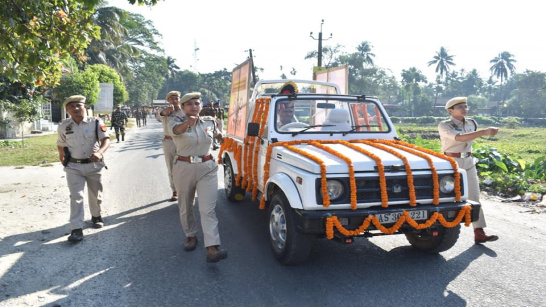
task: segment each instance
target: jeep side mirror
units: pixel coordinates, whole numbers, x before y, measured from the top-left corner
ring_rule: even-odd
[[[247,124],[247,134],[248,136],[252,136],[256,137],[259,136],[260,124],[251,122]]]

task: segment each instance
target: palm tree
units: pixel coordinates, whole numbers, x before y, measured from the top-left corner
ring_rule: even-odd
[[[168,80],[174,78],[180,68],[180,67],[175,64],[176,60],[170,56],[167,56],[166,60],[167,64],[168,72],[166,76],[167,81]]]
[[[450,66],[454,65],[456,64],[452,61],[454,56],[448,54],[448,52],[446,48],[445,47],[441,47],[440,49],[433,58],[433,60],[428,62],[428,66],[434,65],[436,64],[435,72],[439,74],[440,78],[444,77],[444,81],[447,81],[447,77],[450,70]]]
[[[372,47],[368,41],[364,41],[357,46],[357,50],[359,55],[362,59],[364,64],[374,65],[373,57],[375,57],[375,54],[371,52],[372,48]]]
[[[499,93],[501,99],[504,103],[504,97],[502,93],[502,88],[503,82],[506,82],[509,76],[509,74],[513,74],[516,68],[513,63],[517,61],[512,57],[514,56],[505,50],[496,57],[489,62],[493,64],[490,68],[493,77],[494,75],[498,80],[500,77],[500,82]],[[500,111],[499,104],[497,104],[497,115]]]

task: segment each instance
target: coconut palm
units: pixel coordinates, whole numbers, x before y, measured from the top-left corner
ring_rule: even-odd
[[[167,81],[168,80],[174,78],[180,68],[180,67],[176,65],[176,59],[170,56],[167,56],[166,60],[167,64],[168,72],[166,76]]]
[[[442,46],[440,49],[433,58],[433,60],[428,62],[428,66],[431,66],[436,64],[435,72],[439,75],[442,80],[442,76],[445,82],[446,81],[450,70],[450,66],[455,65],[456,64],[452,61],[454,56],[448,54],[448,52],[446,48]]]
[[[372,47],[368,41],[364,41],[357,46],[357,51],[362,60],[364,64],[374,65],[373,57],[375,57],[375,54],[371,52],[372,48]]]
[[[516,68],[513,63],[517,62],[516,61],[511,53],[504,51],[496,57],[489,62],[493,64],[490,68],[490,70],[493,76],[500,80],[499,94],[502,101],[504,102],[504,97],[502,91],[502,86],[507,80],[510,74],[513,74]],[[497,113],[500,114],[500,109],[498,104],[497,107]]]

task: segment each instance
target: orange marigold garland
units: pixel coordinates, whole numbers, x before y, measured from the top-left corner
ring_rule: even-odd
[[[341,141],[341,143],[348,147],[373,159],[377,165],[379,177],[381,196],[382,203],[382,207],[388,207],[388,194],[384,166],[381,161],[381,158],[365,149],[345,141]]]
[[[281,144],[286,148],[303,156],[319,164],[321,173],[321,190],[323,198],[323,207],[329,207],[330,203],[330,199],[328,193],[327,187],[326,172],[326,166],[324,162],[319,158],[306,152],[286,143]]]
[[[391,141],[383,140],[375,140],[376,142],[388,145],[410,153],[420,157],[426,160],[431,170],[432,175],[433,187],[433,204],[438,206],[439,202],[439,183],[438,174],[433,162],[431,158],[425,153],[416,149],[400,145],[395,143]]]
[[[451,165],[454,172],[455,188],[455,193],[456,201],[460,202],[461,200],[460,174],[458,171],[458,166],[456,161],[452,158],[445,155],[426,148],[422,148],[412,144],[400,141],[391,141],[391,142],[422,151],[429,154],[434,156],[448,161]]]
[[[331,154],[343,160],[347,163],[349,170],[350,183],[351,191],[350,190],[351,207],[354,211],[357,207],[357,202],[356,189],[357,191],[354,173],[354,166],[351,159],[349,157],[345,156],[329,147],[319,143],[315,141],[311,141],[309,144],[314,146]]]
[[[420,224],[412,219],[406,210],[402,216],[401,215],[395,224],[389,228],[384,227],[375,216],[371,215],[365,218],[361,226],[354,230],[349,230],[343,227],[336,216],[328,217],[326,220],[326,235],[328,239],[333,239],[334,235],[334,226],[342,234],[346,236],[356,236],[364,232],[370,225],[370,221],[376,228],[376,229],[386,234],[394,234],[405,222],[412,227],[416,229],[424,229],[429,227],[437,221],[446,228],[451,228],[461,223],[462,219],[465,218],[465,226],[469,226],[471,222],[471,218],[470,214],[472,209],[470,205],[461,208],[458,213],[455,219],[451,222],[446,221],[442,213],[434,212],[432,215],[425,223]]]
[[[383,150],[390,153],[394,155],[403,161],[405,167],[408,185],[410,202],[410,206],[417,206],[413,177],[410,164],[405,156],[394,150],[384,145],[376,143],[372,141],[364,140],[355,140],[351,142],[357,143],[361,143]]]

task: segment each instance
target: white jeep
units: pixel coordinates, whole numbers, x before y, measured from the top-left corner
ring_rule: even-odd
[[[304,261],[309,257],[314,237],[333,239],[350,244],[355,237],[368,237],[387,234],[404,234],[412,246],[425,252],[438,253],[450,248],[457,242],[461,222],[467,225],[478,218],[480,204],[467,201],[467,187],[466,172],[458,168],[454,160],[441,154],[399,141],[397,133],[382,105],[377,98],[363,95],[340,95],[338,85],[317,81],[289,80],[258,81],[243,115],[229,114],[239,118],[238,122],[233,118],[228,118],[228,133],[220,150],[220,163],[224,165],[225,192],[229,201],[242,201],[246,193],[251,193],[253,200],[260,199],[260,208],[269,208],[269,235],[272,249],[277,259],[284,264],[292,264]],[[235,123],[244,128],[244,138],[240,133],[230,134]]]

